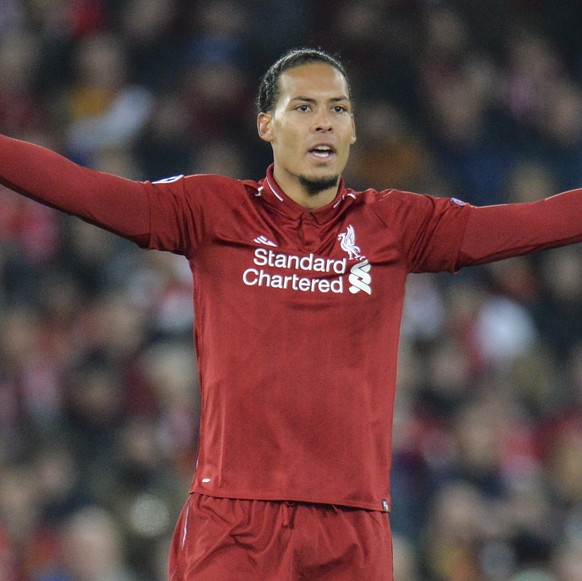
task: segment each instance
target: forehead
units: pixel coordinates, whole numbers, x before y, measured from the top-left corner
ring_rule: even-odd
[[[279,100],[288,100],[300,97],[327,98],[349,98],[347,81],[342,73],[334,67],[325,63],[311,63],[294,67],[283,72],[279,79]]]

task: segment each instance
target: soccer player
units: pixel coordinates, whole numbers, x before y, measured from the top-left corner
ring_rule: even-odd
[[[393,190],[353,192],[341,177],[356,135],[349,84],[342,64],[325,52],[306,49],[284,55],[266,73],[259,89],[257,126],[260,138],[271,144],[274,162],[259,183],[208,175],[181,176],[155,183],[131,181],[83,168],[46,149],[4,137],[0,138],[0,181],[16,191],[116,233],[148,249],[159,249],[183,255],[189,262],[194,278],[195,338],[202,396],[199,452],[190,494],[176,527],[170,558],[171,581],[392,580],[389,485],[392,420],[399,332],[407,273],[448,271],[582,240],[582,190],[574,190],[533,203],[477,207],[459,201]]]

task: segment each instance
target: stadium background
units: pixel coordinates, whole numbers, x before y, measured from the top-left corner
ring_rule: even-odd
[[[348,67],[355,96],[358,138],[345,178],[352,187],[390,187],[456,197],[479,204],[534,200],[582,184],[582,7],[577,0],[354,0],[222,0],[0,0],[0,132],[46,145],[87,166],[135,179],[160,179],[180,173],[217,173],[258,180],[270,161],[270,149],[256,137],[253,99],[262,71],[287,48],[308,45],[339,53]],[[168,541],[192,474],[196,442],[198,402],[192,353],[190,281],[185,262],[164,254],[143,252],[105,232],[2,190],[0,197],[0,578],[7,581],[163,581]],[[394,523],[396,580],[574,581],[582,578],[582,248],[572,247],[447,275],[421,275],[410,279],[404,320],[394,447]]]

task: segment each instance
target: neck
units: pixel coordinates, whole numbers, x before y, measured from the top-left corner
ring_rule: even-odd
[[[312,210],[322,207],[330,203],[335,197],[337,193],[340,179],[335,176],[319,179],[293,175],[285,170],[279,170],[276,164],[272,175],[279,186],[286,195],[299,205],[307,209]]]

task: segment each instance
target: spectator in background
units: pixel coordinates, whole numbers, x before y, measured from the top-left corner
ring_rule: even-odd
[[[143,87],[129,85],[127,55],[124,45],[116,37],[106,34],[85,38],[77,45],[76,64],[78,70],[75,84],[63,96],[65,113],[71,121],[68,137],[68,144],[72,157],[94,163],[93,159],[99,150],[110,147],[129,146],[136,134],[141,130],[150,114],[152,103],[152,95]]]
[[[120,36],[124,39],[127,52],[127,65],[131,83],[147,88],[157,94],[167,94],[168,88],[174,86],[179,80],[179,75],[183,68],[185,55],[183,34],[180,30],[178,0],[171,0],[161,3],[154,0],[131,0],[122,4],[119,17],[121,29]]]
[[[47,119],[44,104],[36,93],[34,85],[41,57],[40,48],[40,43],[37,37],[29,33],[18,33],[14,31],[9,31],[0,38],[0,127],[3,132],[22,135],[27,134],[32,134],[46,127]]]
[[[138,577],[125,565],[122,552],[122,538],[117,524],[110,514],[103,509],[96,507],[87,507],[77,512],[72,514],[65,524],[62,542],[63,561],[56,571],[41,573],[33,581],[138,581]]]
[[[6,532],[1,526],[0,528],[0,577],[6,581],[18,581],[17,572],[17,557]]]

